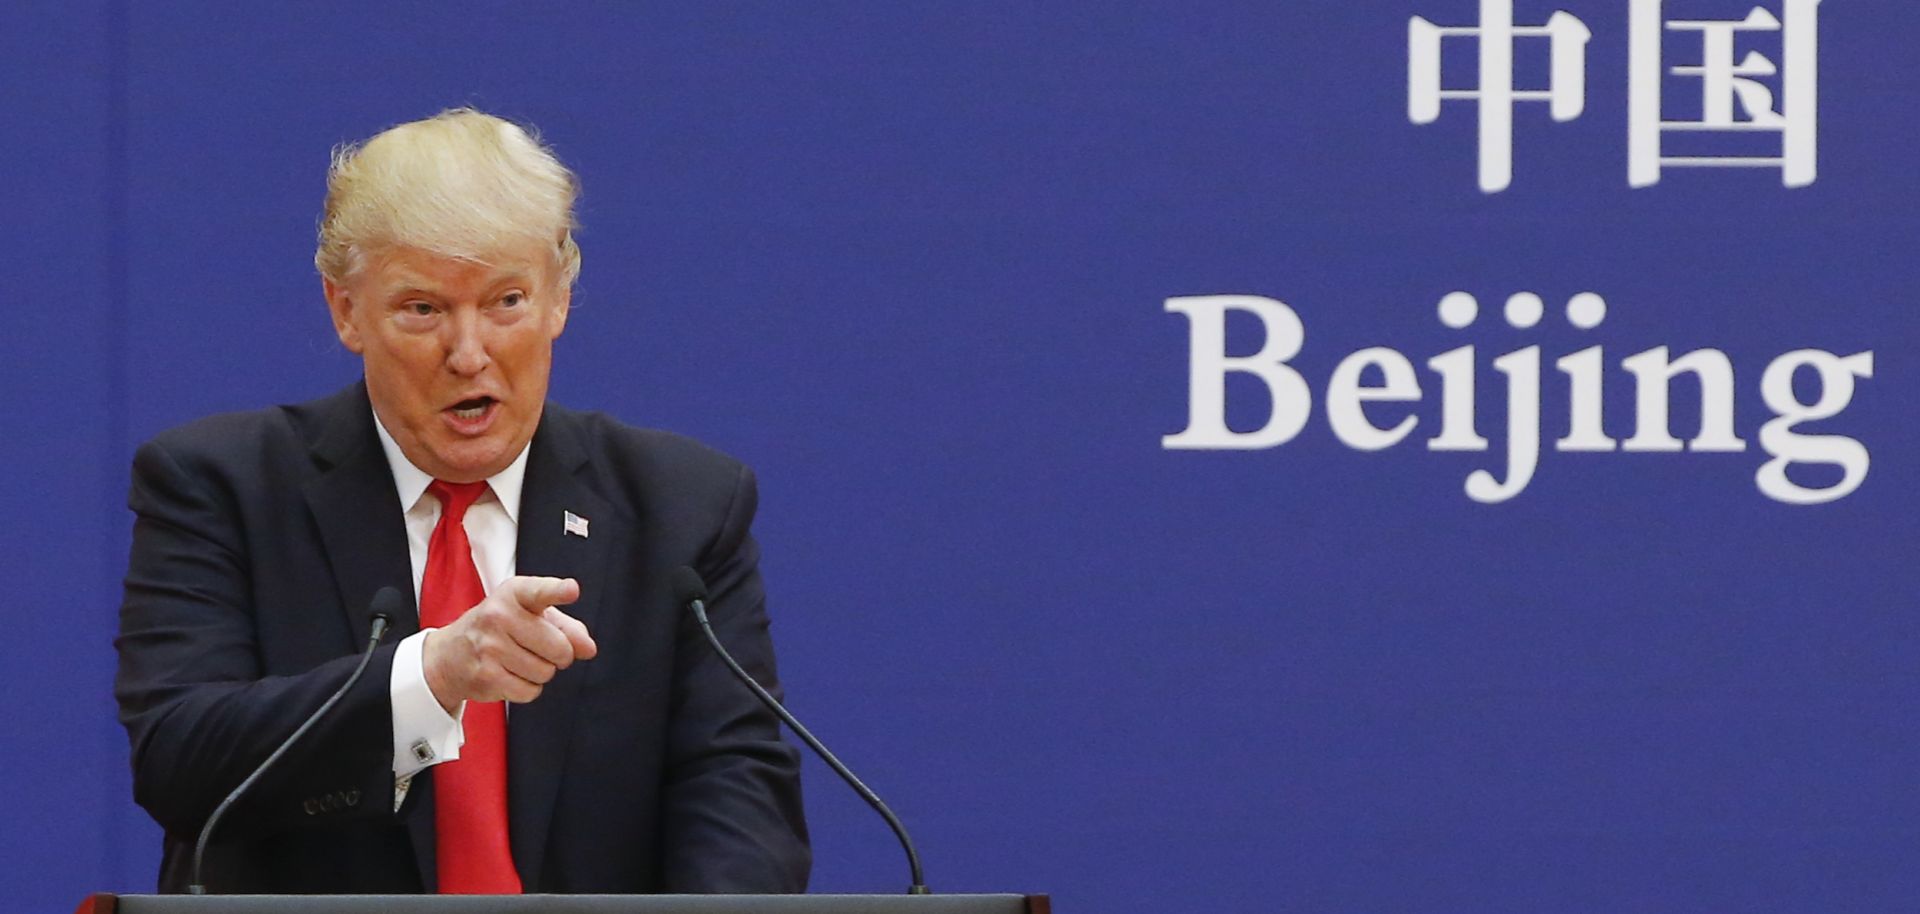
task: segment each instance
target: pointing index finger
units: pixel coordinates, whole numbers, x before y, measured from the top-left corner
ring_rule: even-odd
[[[549,606],[572,604],[579,598],[579,584],[575,579],[531,576],[515,576],[507,581],[506,591],[523,609],[539,615]]]

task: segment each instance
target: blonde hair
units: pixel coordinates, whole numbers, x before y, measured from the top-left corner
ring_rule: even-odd
[[[578,276],[581,255],[573,237],[578,180],[535,135],[512,123],[470,108],[460,108],[388,129],[360,145],[345,144],[334,151],[314,262],[323,277],[339,282],[362,267],[370,254],[394,246],[414,247],[445,256],[478,262],[518,241],[553,245],[564,284],[571,285]]]

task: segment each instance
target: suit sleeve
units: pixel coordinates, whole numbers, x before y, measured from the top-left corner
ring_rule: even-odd
[[[688,614],[684,614],[677,636],[673,715],[669,725],[662,841],[668,892],[795,893],[805,891],[811,860],[799,786],[799,754],[780,738],[780,722],[730,673]],[[708,614],[718,637],[745,669],[777,697],[782,695],[776,671],[755,542],[748,532],[758,500],[752,471],[742,466],[724,521],[697,568],[709,587]]]
[[[149,442],[136,454],[129,504],[136,516],[120,620],[115,694],[131,743],[135,799],[172,835],[191,837],[219,802],[348,677],[359,658],[345,655],[294,676],[262,676],[252,578],[238,507],[212,471],[190,472],[158,442]],[[223,819],[215,839],[230,839],[308,824],[336,823],[346,816],[391,815],[391,722],[387,697],[394,647],[378,648],[366,673],[329,716],[271,770]]]

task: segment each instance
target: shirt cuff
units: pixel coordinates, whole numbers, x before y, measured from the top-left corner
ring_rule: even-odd
[[[393,769],[399,795],[403,798],[406,784],[412,775],[433,765],[458,759],[464,742],[462,719],[465,706],[463,701],[454,715],[449,715],[432,692],[425,678],[423,662],[424,643],[430,628],[404,638],[397,646],[390,679],[393,743]]]

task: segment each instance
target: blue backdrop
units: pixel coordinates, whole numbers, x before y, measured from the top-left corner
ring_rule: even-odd
[[[1812,42],[1803,0],[1762,1],[1786,26],[1730,32],[1742,87],[1735,121],[1772,106],[1817,138],[1817,181],[1788,189],[1781,167],[1665,167],[1654,186],[1630,187],[1631,34],[1649,29],[1665,54],[1652,93],[1666,121],[1714,124],[1714,76],[1670,71],[1712,61],[1713,30],[1672,23],[1743,20],[1753,0],[1521,0],[1514,7],[1514,85],[1568,95],[1573,63],[1585,80],[1578,117],[1555,121],[1543,96],[1513,102],[1511,185],[1483,191],[1480,103],[1501,70],[1487,43],[1501,2],[1402,0],[1332,3],[159,4],[76,0],[0,6],[0,172],[7,177],[4,366],[5,741],[0,742],[0,893],[11,910],[66,910],[86,891],[151,889],[159,835],[130,799],[124,742],[109,696],[131,450],[156,431],[207,413],[307,399],[349,383],[358,365],[332,338],[310,260],[329,147],[461,103],[533,123],[583,177],[584,272],[554,369],[557,400],[702,437],[759,469],[766,572],[791,705],[894,802],[919,839],[936,890],[1051,891],[1064,911],[1895,911],[1920,897],[1916,467],[1917,76],[1920,6],[1876,0],[1826,0]],[[1206,378],[1189,378],[1193,324],[1166,300],[1222,293],[1282,300],[1303,324],[1304,428],[1261,449],[1168,449]],[[1562,451],[1578,383],[1554,361],[1602,345],[1604,434],[1625,443],[1653,409],[1621,360],[1660,347],[1723,352],[1740,451]],[[1872,461],[1858,490],[1818,505],[1790,505],[1760,490],[1768,366],[1797,349],[1874,359],[1838,412],[1792,431],[1857,440]],[[885,829],[816,766],[808,768],[818,891],[898,891],[907,881]],[[1335,367],[1370,346],[1402,353],[1423,396],[1364,406],[1373,427],[1417,420],[1404,442],[1376,451],[1347,446],[1328,421]],[[1497,504],[1469,498],[1462,481],[1477,468],[1506,478],[1509,375],[1537,345],[1543,441],[1531,485]],[[1479,451],[1439,451],[1443,376],[1427,360],[1471,344]],[[1239,370],[1222,377],[1230,431],[1246,435],[1302,400]],[[1780,133],[1752,127],[1663,133],[1669,156],[1780,154]],[[1467,31],[1440,37],[1438,119],[1416,124],[1408,103],[1429,71],[1409,54],[1412,18]],[[1682,371],[1670,388],[1673,438],[1703,438],[1700,377]],[[1243,309],[1226,314],[1225,356],[1253,356],[1277,330]],[[1582,291],[1606,299],[1605,323],[1582,331],[1563,315]],[[1479,300],[1478,322],[1450,328],[1436,310],[1456,290]],[[1830,495],[1842,472],[1802,459],[1787,478]],[[1537,328],[1502,319],[1517,292],[1544,300]],[[1785,386],[1808,405],[1835,388],[1807,368]],[[1356,383],[1390,386],[1385,354]],[[1816,70],[1818,108],[1792,107]]]

